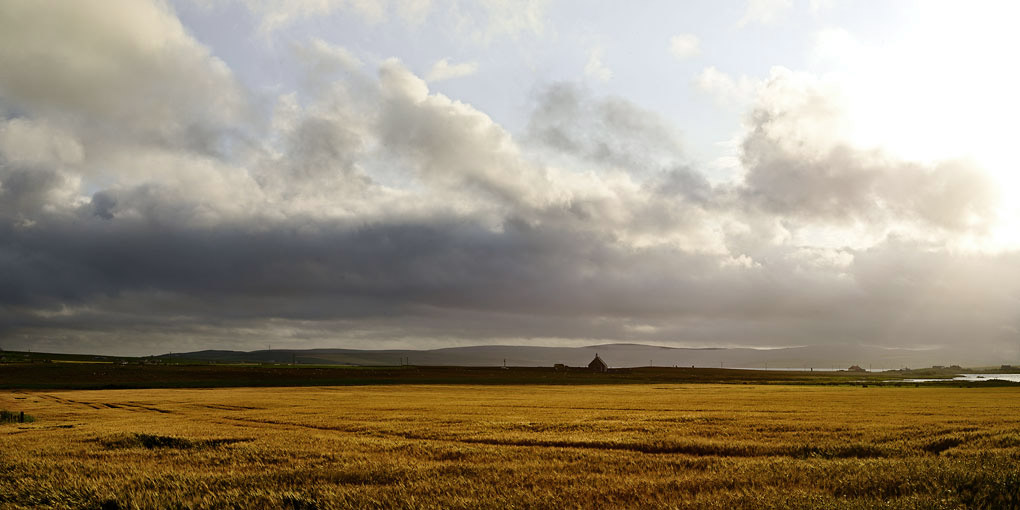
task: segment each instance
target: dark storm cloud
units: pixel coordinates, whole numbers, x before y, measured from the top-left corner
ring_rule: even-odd
[[[90,202],[93,214],[98,217],[107,220],[113,219],[113,210],[117,204],[117,200],[113,193],[106,191],[102,191],[94,194]]]
[[[1000,339],[1019,326],[1016,306],[1020,279],[1016,256],[962,259],[944,254],[922,255],[924,247],[894,242],[882,248],[854,254],[853,264],[842,268],[819,266],[819,256],[778,248],[758,265],[723,265],[724,256],[694,254],[670,248],[630,249],[595,229],[564,229],[509,220],[497,231],[457,218],[434,218],[428,222],[359,226],[307,220],[290,223],[258,222],[202,228],[161,225],[155,217],[144,220],[101,219],[90,204],[73,217],[38,223],[31,229],[6,228],[0,232],[1,302],[8,330],[33,331],[38,339],[70,332],[83,338],[134,332],[135,349],[153,349],[152,340],[175,334],[237,345],[246,330],[276,319],[318,339],[340,331],[361,332],[363,346],[411,331],[420,336],[473,339],[518,337],[601,338],[702,342],[781,344],[856,341],[911,345],[953,341],[968,331]],[[291,342],[301,339],[301,333],[288,333]]]
[[[656,284],[655,266],[682,263],[688,268],[711,269],[711,260],[650,250],[638,253],[615,246],[611,239],[598,233],[544,229],[508,219],[502,231],[491,231],[469,221],[435,218],[428,222],[353,227],[329,222],[301,221],[290,224],[226,225],[214,228],[185,228],[156,221],[104,220],[91,215],[92,207],[67,222],[39,223],[30,229],[4,228],[3,238],[10,265],[4,268],[4,302],[9,305],[44,305],[50,302],[86,302],[94,296],[154,290],[197,296],[298,297],[340,296],[461,308],[494,309],[532,313],[566,314],[581,313],[635,314],[672,312],[685,293],[680,277]],[[632,264],[636,266],[625,274],[613,268]]]
[[[603,223],[599,205],[582,216],[572,210],[585,202],[580,199],[569,207],[529,208],[530,220],[508,216],[496,229],[469,217],[432,216],[417,221],[399,220],[372,224],[302,217],[281,220],[258,216],[206,227],[187,224],[194,208],[187,195],[149,186],[129,190],[95,192],[90,202],[62,215],[39,214],[31,227],[20,227],[10,220],[1,231],[4,256],[1,302],[10,309],[26,311],[114,303],[121,297],[154,293],[174,298],[147,311],[148,315],[228,316],[235,320],[275,317],[299,320],[328,320],[346,316],[371,318],[392,310],[456,310],[562,317],[565,325],[607,316],[616,320],[700,315],[723,316],[740,306],[751,315],[770,313],[769,301],[758,300],[750,289],[765,285],[769,277],[757,269],[719,266],[727,258],[716,254],[699,254],[664,246],[636,249],[619,241]],[[622,203],[638,223],[645,217],[661,222],[687,188],[702,189],[705,184],[678,170],[663,177],[669,186],[664,199],[638,207]],[[526,328],[491,329],[485,336],[519,336]],[[569,337],[569,327],[548,328]],[[781,304],[785,307],[798,300],[792,297]],[[100,313],[94,320],[110,320]]]
[[[1020,262],[1015,256],[960,258],[942,254],[925,254],[922,247],[895,242],[858,254],[843,276],[806,266],[791,252],[762,267],[719,267],[718,258],[662,249],[631,250],[596,235],[534,228],[510,222],[498,233],[459,221],[347,228],[334,225],[278,225],[256,229],[235,226],[212,230],[155,228],[140,224],[107,228],[120,220],[82,219],[29,232],[4,230],[2,301],[8,326],[33,331],[41,338],[62,330],[96,334],[113,329],[159,334],[206,335],[219,341],[238,335],[235,331],[276,319],[308,329],[375,330],[363,340],[368,346],[382,339],[377,332],[415,331],[417,335],[474,339],[516,337],[603,338],[741,343],[750,335],[762,343],[860,341],[906,345],[952,342],[967,333],[1004,340],[1019,326],[1017,308]],[[67,308],[84,310],[62,315]],[[138,348],[152,345],[138,339]]]

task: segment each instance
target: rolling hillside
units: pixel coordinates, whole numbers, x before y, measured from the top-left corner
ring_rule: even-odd
[[[581,347],[549,347],[498,345],[461,347],[425,350],[381,350],[327,349],[238,351],[210,350],[174,354],[174,357],[198,360],[228,362],[255,362],[371,366],[407,364],[425,366],[501,366],[549,366],[558,363],[574,366],[584,366],[598,353],[611,367],[662,366],[681,366],[747,368],[840,369],[856,364],[865,368],[882,369],[958,364],[970,366],[996,364],[997,360],[967,359],[965,354],[934,350],[887,349],[875,347],[847,346],[808,346],[777,349],[723,348],[679,348],[634,344],[606,344]]]

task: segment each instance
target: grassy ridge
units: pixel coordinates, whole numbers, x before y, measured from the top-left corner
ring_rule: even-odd
[[[1016,508],[1020,505],[1020,434],[1014,426],[1020,416],[1020,388],[910,388],[698,385],[506,386],[381,386],[267,389],[47,391],[0,392],[0,407],[25,409],[39,418],[34,424],[0,425],[0,508],[251,508],[319,509],[350,508],[462,508],[466,509],[553,508],[909,508],[913,509]]]

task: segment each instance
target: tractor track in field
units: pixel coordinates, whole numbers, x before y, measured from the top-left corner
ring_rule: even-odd
[[[63,405],[83,407],[99,410],[108,410],[115,409],[140,412],[138,411],[144,411],[155,412],[163,414],[170,414],[172,411],[156,407],[150,404],[137,402],[93,402],[64,398],[56,395],[44,393],[37,393],[33,396]]]
[[[817,456],[828,458],[863,458],[886,457],[890,453],[874,448],[862,448],[855,446],[830,452],[816,449],[806,445],[780,445],[770,448],[758,448],[741,445],[731,446],[698,442],[658,443],[555,440],[524,438],[501,438],[437,436],[383,431],[378,429],[354,426],[335,426],[304,424],[276,420],[233,417],[223,417],[228,421],[245,423],[358,434],[368,437],[400,439],[415,441],[430,441],[469,445],[482,445],[529,448],[566,448],[593,451],[623,451],[645,454],[678,454],[702,457],[800,457]]]

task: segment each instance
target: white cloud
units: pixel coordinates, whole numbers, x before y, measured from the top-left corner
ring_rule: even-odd
[[[670,40],[670,51],[677,59],[686,59],[700,54],[700,41],[698,37],[692,34],[681,34],[673,36]]]
[[[898,159],[880,150],[854,145],[851,113],[840,83],[776,67],[759,90],[743,144],[743,162],[747,172],[745,178],[747,202],[817,226],[828,222],[867,223],[878,233],[884,228],[904,228],[932,235],[941,229],[979,235],[994,220],[999,194],[990,175],[966,160],[950,160],[927,163]]]
[[[699,89],[712,95],[716,102],[721,106],[729,108],[746,106],[751,101],[757,85],[754,80],[746,76],[735,78],[719,70],[712,65],[702,71],[696,80],[696,84]]]
[[[310,89],[316,89],[316,92],[335,83],[344,74],[350,75],[358,73],[363,65],[362,61],[352,52],[344,47],[331,44],[318,38],[314,38],[303,44],[294,44],[292,48],[293,53],[305,72],[303,85]]]
[[[314,60],[316,66],[322,67],[321,71],[349,70],[355,70],[362,66],[362,61],[346,48],[328,43],[319,38],[314,38],[306,45],[299,46],[299,53],[309,61]]]
[[[793,7],[793,0],[748,0],[743,17],[738,22],[738,26],[742,27],[751,24],[769,24],[775,22],[783,12]]]
[[[226,160],[229,152],[242,161],[253,145],[248,135],[261,129],[247,92],[236,81],[230,69],[188,33],[164,3],[131,0],[81,1],[54,10],[46,3],[17,1],[4,4],[5,15],[0,17],[0,69],[0,104],[18,112],[18,118],[0,119],[0,188],[5,197],[0,199],[17,208],[17,220],[35,221],[48,214],[66,214],[87,203],[95,189],[143,186],[154,194],[183,195],[203,204],[192,217],[219,218],[222,211],[242,211],[257,195],[257,188],[245,170]],[[112,217],[109,200],[98,212],[104,218]],[[173,213],[163,219],[186,217]]]
[[[433,64],[425,79],[430,82],[434,82],[474,75],[478,69],[478,62],[473,62],[451,63],[448,58],[444,58]]]
[[[213,151],[219,133],[244,123],[250,113],[246,95],[228,67],[188,34],[177,18],[163,3],[129,0],[81,1],[54,9],[46,3],[18,0],[4,4],[5,15],[0,20],[0,96],[27,114],[43,116],[54,114],[63,121],[74,120],[83,140],[106,130],[115,130],[119,137],[167,146],[179,146],[198,151]]]
[[[57,166],[80,163],[84,156],[84,151],[81,143],[74,135],[62,129],[51,126],[44,122],[22,119],[12,119],[6,122],[0,120],[0,156],[12,163],[35,165],[53,165]]]
[[[428,98],[429,90],[426,82],[406,68],[398,58],[390,58],[383,62],[379,69],[379,85],[384,98],[397,97],[404,99],[416,104],[424,101]]]
[[[612,78],[613,72],[603,63],[602,59],[605,51],[601,48],[594,48],[589,53],[589,57],[584,69],[585,75],[596,80],[604,82]]]
[[[547,204],[556,198],[555,188],[548,181],[542,169],[527,162],[509,133],[485,114],[464,103],[452,100],[440,94],[430,94],[426,83],[408,70],[397,59],[388,59],[380,68],[380,87],[384,101],[381,106],[379,130],[380,143],[393,153],[405,157],[404,162],[412,168],[423,182],[440,190],[474,191],[487,200],[525,209]]]

